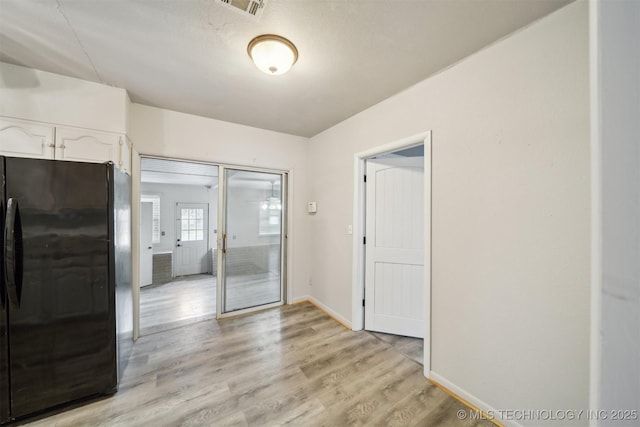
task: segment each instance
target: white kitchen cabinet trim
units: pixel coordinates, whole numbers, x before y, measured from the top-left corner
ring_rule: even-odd
[[[11,119],[0,118],[0,154],[8,156],[50,159],[54,157],[54,126],[26,121]]]
[[[131,174],[131,142],[126,135],[108,132],[48,124],[18,119],[0,117],[0,155],[58,160],[102,163],[110,161],[127,174]]]
[[[131,140],[125,135],[120,137],[119,144],[119,160],[116,164],[119,169],[128,174],[131,175],[131,167],[132,157],[131,153],[132,149],[132,145]]]
[[[59,160],[89,162],[102,163],[108,161],[112,161],[117,165],[119,162],[120,135],[73,128],[57,127],[55,135],[55,159]]]

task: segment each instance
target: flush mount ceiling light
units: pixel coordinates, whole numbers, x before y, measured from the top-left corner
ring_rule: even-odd
[[[249,55],[257,67],[266,74],[277,75],[286,73],[298,59],[298,52],[294,44],[285,38],[276,35],[268,34],[255,37],[248,45],[247,50]]]

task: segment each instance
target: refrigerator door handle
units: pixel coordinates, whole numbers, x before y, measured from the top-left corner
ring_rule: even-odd
[[[19,308],[22,288],[22,234],[18,203],[16,199],[10,198],[7,203],[7,215],[5,223],[4,238],[5,248],[5,270],[8,299],[13,307]]]

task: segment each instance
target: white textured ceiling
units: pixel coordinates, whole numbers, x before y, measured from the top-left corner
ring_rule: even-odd
[[[566,0],[269,0],[258,19],[238,12],[216,0],[0,0],[0,61],[11,63],[125,88],[134,102],[302,136],[311,136],[416,83],[491,43],[570,2]],[[299,59],[290,72],[281,76],[269,76],[256,69],[246,53],[247,44],[254,36],[272,32],[289,38],[299,49]]]

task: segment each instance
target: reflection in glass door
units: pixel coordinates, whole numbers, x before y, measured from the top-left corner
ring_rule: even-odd
[[[219,281],[220,285],[219,300],[222,304],[218,311],[221,315],[232,312],[282,304],[284,283],[283,276],[283,234],[286,218],[285,196],[286,192],[285,174],[224,168],[223,178],[224,200],[221,215],[221,229],[219,245]]]

